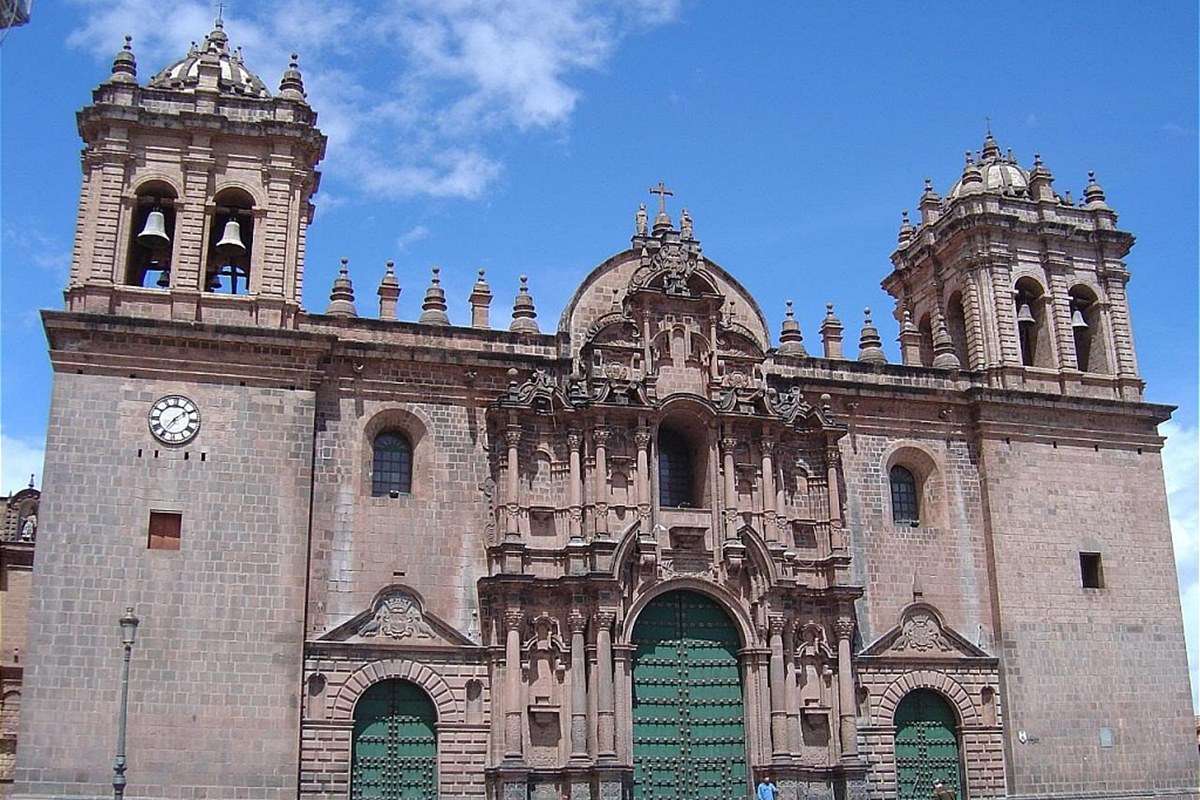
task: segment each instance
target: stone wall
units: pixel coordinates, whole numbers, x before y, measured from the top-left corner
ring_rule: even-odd
[[[130,676],[128,753],[130,792],[143,797],[294,797],[297,777],[303,603],[314,397],[310,391],[56,371],[48,435],[45,489],[29,624],[30,649],[21,722],[16,792],[28,796],[97,796],[110,794],[121,659],[119,616],[130,605],[141,619]],[[198,404],[203,418],[198,436],[185,446],[168,448],[150,437],[146,416],[153,401],[168,393],[184,393]],[[183,513],[180,550],[148,550],[147,523],[151,509]]]

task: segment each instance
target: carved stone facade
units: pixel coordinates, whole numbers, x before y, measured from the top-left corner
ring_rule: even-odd
[[[0,499],[0,618],[0,797],[7,797],[13,780],[21,705],[23,676],[26,653],[26,630],[41,493],[34,487],[31,475],[29,486]]]
[[[888,364],[868,311],[856,360],[843,351],[843,325],[830,306],[820,330],[822,355],[809,355],[790,312],[775,348],[761,307],[728,271],[703,252],[690,213],[673,222],[661,183],[656,216],[636,210],[631,244],[584,276],[553,333],[541,333],[529,281],[521,281],[506,331],[487,327],[492,293],[482,273],[470,291],[471,327],[449,325],[445,292],[435,269],[417,323],[394,319],[400,278],[390,261],[379,284],[380,319],[359,317],[348,263],[342,264],[323,315],[299,307],[304,244],[323,143],[294,61],[272,97],[216,29],[200,47],[142,87],[129,49],[81,116],[85,175],[67,310],[43,312],[55,375],[37,574],[30,614],[30,670],[15,789],[19,797],[104,795],[115,702],[115,617],[130,604],[143,620],[131,676],[130,780],[144,797],[347,798],[355,781],[374,781],[375,721],[405,727],[406,770],[440,796],[520,800],[646,797],[648,747],[674,743],[651,733],[650,687],[681,687],[675,709],[707,698],[737,735],[691,732],[736,751],[737,779],[720,796],[743,794],[770,772],[785,798],[890,798],[914,780],[902,758],[910,699],[924,696],[947,710],[938,730],[961,797],[1194,797],[1197,766],[1156,426],[1170,409],[1141,402],[1124,291],[1130,245],[1096,186],[1084,207],[1055,198],[1043,164],[1027,172],[988,143],[946,199],[926,191],[919,227],[905,222],[885,287],[896,299],[903,364]],[[158,397],[185,395],[203,413],[194,438],[172,445],[154,438],[145,417]],[[146,547],[150,514],[179,515],[179,549]],[[689,685],[687,641],[710,647],[697,668],[718,671]],[[1081,557],[1103,558],[1103,584],[1081,585]],[[651,641],[676,647],[658,662]]]

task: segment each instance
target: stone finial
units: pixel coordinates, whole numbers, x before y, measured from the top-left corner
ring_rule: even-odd
[[[921,334],[914,324],[910,310],[904,309],[903,314],[901,328],[898,338],[901,354],[902,364],[909,366],[922,366],[921,349]]]
[[[440,267],[434,266],[431,270],[431,279],[430,284],[426,291],[422,306],[422,312],[418,320],[420,324],[437,325],[449,325],[449,321],[444,291],[440,284]]]
[[[333,283],[330,298],[330,303],[325,312],[328,315],[351,317],[356,317],[357,313],[354,301],[354,295],[352,283],[348,271],[348,258],[342,257],[339,272]]]
[[[673,196],[674,192],[665,186],[664,182],[660,180],[657,185],[649,189],[650,193],[658,195],[659,199],[659,209],[654,221],[652,233],[657,236],[672,229],[672,222],[669,215],[666,210],[665,200],[667,196]]]
[[[395,320],[397,302],[401,289],[395,274],[393,260],[388,260],[385,265],[385,273],[380,282],[377,292],[379,299],[379,318],[385,320]]]
[[[302,77],[299,67],[297,53],[292,53],[290,59],[287,70],[283,73],[279,87],[279,97],[298,102],[306,102],[306,95]]]
[[[1096,180],[1094,171],[1089,171],[1087,184],[1083,194],[1086,206],[1087,208],[1108,209],[1105,194],[1103,189]]]
[[[540,332],[536,319],[537,315],[533,299],[528,290],[528,279],[527,275],[521,275],[519,289],[514,301],[510,331],[516,333],[525,333],[536,334]]]
[[[985,161],[992,161],[1000,158],[1001,150],[989,127],[986,133],[985,138],[981,152],[981,158]]]
[[[933,337],[933,360],[932,367],[940,369],[949,369],[956,370],[962,368],[944,317],[938,313],[934,326]]]
[[[915,230],[909,219],[908,210],[902,210],[902,220],[898,234],[898,245],[902,248],[907,246],[912,240]]]
[[[137,69],[136,60],[132,48],[132,39],[131,35],[125,35],[123,48],[115,55],[112,63],[111,74],[108,83],[137,83]]]
[[[839,319],[835,316],[833,303],[827,303],[825,316],[820,327],[820,333],[823,343],[824,357],[828,359],[844,359],[842,342],[843,338],[843,326]]]
[[[913,602],[918,602],[922,600],[923,596],[923,591],[918,571],[914,569],[912,585],[912,594]]]
[[[1032,199],[1039,201],[1054,201],[1055,197],[1052,186],[1053,180],[1053,175],[1043,162],[1039,153],[1035,153],[1033,165],[1029,175],[1029,192]]]
[[[1069,206],[1074,206],[1075,204],[1070,190],[1067,190],[1064,194],[1061,201],[1064,205]]]
[[[787,300],[786,305],[785,319],[782,325],[779,339],[780,343],[778,350],[779,354],[803,357],[807,355],[799,322],[795,319],[792,300]]]
[[[476,281],[468,298],[471,311],[471,327],[484,329],[489,328],[489,308],[492,301],[493,295],[485,278],[485,273],[484,269],[479,269]]]
[[[864,311],[864,320],[860,335],[858,360],[862,362],[880,364],[887,363],[887,359],[883,350],[880,336],[872,320],[871,311],[868,306]]]
[[[936,221],[940,217],[941,209],[942,199],[934,189],[932,181],[929,177],[924,180],[924,188],[919,203],[919,208],[921,216],[922,224],[930,224]]]
[[[982,191],[984,187],[982,173],[978,165],[975,161],[971,151],[966,151],[964,171],[961,178],[960,187],[960,193],[967,194]]]

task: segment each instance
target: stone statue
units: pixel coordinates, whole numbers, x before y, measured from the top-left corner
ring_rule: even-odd
[[[648,232],[648,218],[645,204],[641,203],[636,214],[635,221],[635,233],[639,236],[645,236]]]
[[[32,513],[25,518],[22,525],[21,532],[21,539],[24,541],[33,541],[36,535],[38,522],[36,513]]]
[[[687,209],[681,209],[680,226],[681,238],[688,240],[693,239],[693,221]]]

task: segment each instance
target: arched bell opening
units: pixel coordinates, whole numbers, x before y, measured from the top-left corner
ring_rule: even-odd
[[[679,588],[656,596],[638,613],[631,637],[635,650],[632,658],[633,800],[667,797],[712,798],[746,797],[749,790],[745,694],[738,654],[743,642],[733,619],[719,603],[703,593]]]
[[[926,800],[934,796],[935,784],[939,781],[957,797],[966,797],[962,765],[961,724],[953,704],[933,689],[919,688],[911,691],[901,699],[894,713],[895,736],[896,800]]]
[[[164,289],[170,287],[172,255],[175,233],[177,195],[174,188],[165,182],[156,180],[144,183],[136,190],[133,205],[124,279],[124,285]]]
[[[1088,286],[1078,285],[1069,290],[1070,317],[1077,364],[1079,371],[1104,374],[1110,373],[1106,340],[1103,329],[1104,323],[1100,305],[1094,292]]]
[[[966,314],[961,291],[955,291],[949,296],[946,306],[946,319],[948,331],[957,357],[962,368],[969,368],[971,363],[968,345]]]
[[[1017,281],[1014,291],[1014,298],[1018,339],[1022,365],[1027,366],[1050,368],[1054,367],[1054,360],[1051,337],[1048,325],[1045,291],[1033,278],[1024,277]]]
[[[248,192],[238,188],[230,187],[219,192],[215,197],[212,212],[206,262],[204,291],[237,295],[248,293],[252,268],[253,238],[255,233],[254,200]]]
[[[919,319],[917,327],[920,338],[920,364],[927,367],[932,366],[934,357],[933,350],[933,337],[931,315],[927,312],[922,315]]]
[[[437,709],[427,693],[419,686],[407,680],[391,678],[374,683],[359,698],[354,708],[351,753],[350,797],[363,800],[394,798],[432,798],[438,796],[437,757]]]

